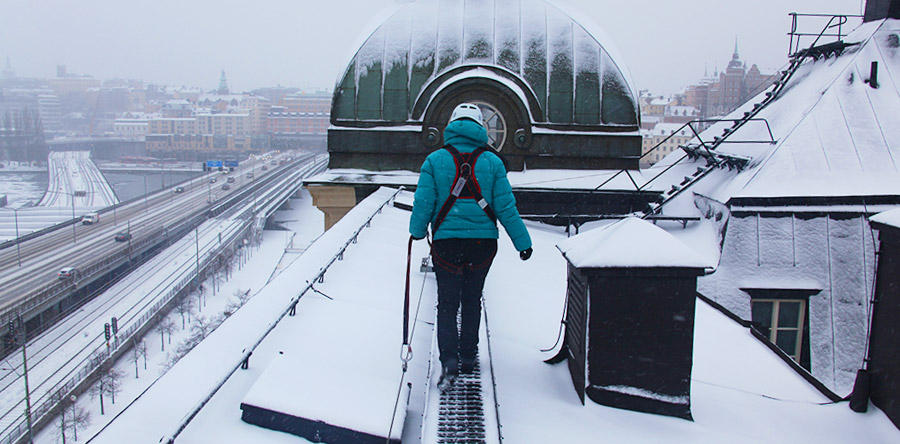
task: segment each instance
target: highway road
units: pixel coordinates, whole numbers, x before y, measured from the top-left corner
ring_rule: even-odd
[[[90,264],[119,253],[126,252],[130,244],[141,242],[152,236],[167,235],[167,230],[184,219],[205,211],[214,203],[278,169],[269,160],[255,159],[243,163],[240,168],[228,175],[217,172],[212,172],[182,185],[183,191],[175,193],[175,188],[166,189],[111,211],[102,212],[99,223],[88,225],[75,223],[72,229],[67,227],[22,242],[18,249],[11,247],[0,250],[0,313],[5,312],[43,288],[61,285],[57,274],[63,267],[73,267],[77,270],[73,283],[77,283],[79,271],[83,272]],[[131,241],[119,242],[114,240],[116,234],[130,230]],[[227,183],[228,177],[233,177],[234,183]],[[51,186],[59,181],[50,178]],[[81,218],[81,214],[76,213],[76,218]]]
[[[60,152],[51,152],[48,157],[48,172],[50,176],[47,191],[37,206],[56,206],[73,207],[77,210],[87,207],[106,207],[118,203],[115,193],[91,159],[89,151],[62,151]]]
[[[119,336],[123,341],[153,318],[161,306],[196,275],[196,265],[202,266],[216,254],[221,247],[247,226],[249,215],[263,207],[261,203],[289,191],[293,184],[324,166],[324,159],[306,155],[299,166],[292,168],[255,195],[247,196],[225,214],[207,221],[172,245],[55,325],[28,342],[28,360],[32,414],[37,418],[47,413],[55,403],[53,396],[61,389],[69,391],[98,366],[101,351],[106,350],[102,327],[114,316],[118,318]],[[13,353],[4,359],[2,366],[5,371],[0,374],[0,440],[18,436],[25,428],[25,397],[21,354]],[[155,210],[164,216],[186,212],[186,206],[201,200],[205,203],[215,186],[225,183],[222,177],[235,177],[230,175],[213,174],[218,180],[212,184],[207,176],[203,181],[196,180],[181,193],[162,194],[147,200],[153,203],[148,212],[140,205],[129,219],[138,222],[142,217],[150,218],[151,227]],[[242,171],[244,181],[234,178],[232,193],[243,181],[246,186],[273,171],[271,164],[265,172],[257,162]],[[101,244],[115,242],[96,233],[90,238]],[[248,172],[253,172],[254,179],[247,178]],[[104,220],[100,225],[112,223]]]

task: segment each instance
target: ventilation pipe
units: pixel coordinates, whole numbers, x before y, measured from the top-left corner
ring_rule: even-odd
[[[877,78],[878,76],[878,61],[872,61],[870,67],[870,73],[869,78],[865,81],[871,88],[876,89],[879,87]]]

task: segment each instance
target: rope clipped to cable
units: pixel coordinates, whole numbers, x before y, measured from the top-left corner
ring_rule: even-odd
[[[406,276],[404,301],[403,314],[403,341],[400,354],[400,358],[402,362],[403,373],[407,372],[408,362],[413,358],[413,353],[412,348],[409,342],[409,328],[410,290],[411,268],[411,256],[414,237],[411,235],[408,242],[408,250]]]

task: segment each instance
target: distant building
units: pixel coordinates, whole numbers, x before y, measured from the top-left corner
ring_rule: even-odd
[[[123,117],[117,118],[114,123],[114,131],[115,137],[127,139],[144,141],[149,131],[149,120],[156,116],[139,113],[126,113]]]
[[[267,117],[268,131],[272,136],[273,145],[280,147],[325,148],[330,120],[331,101],[332,95],[328,93],[315,93],[311,94],[295,93],[281,97],[280,105],[273,105],[270,109]]]
[[[148,119],[147,152],[158,157],[195,158],[199,155],[213,153],[248,153],[265,151],[269,146],[268,136],[264,134],[251,134],[252,121],[249,113],[208,113],[187,117],[163,117]]]
[[[49,86],[55,91],[57,95],[62,96],[74,93],[84,93],[91,88],[99,88],[101,84],[100,80],[87,75],[76,75],[67,73],[65,65],[59,65],[57,68],[57,77],[48,79]]]
[[[283,98],[280,106],[272,106],[269,115],[269,132],[275,135],[308,134],[326,135],[329,124],[329,120],[332,98],[330,94],[294,94]]]
[[[693,132],[682,124],[674,123],[659,123],[654,126],[652,130],[642,130],[642,156],[640,164],[640,168],[646,168],[656,163],[670,153],[678,149],[679,146],[687,144],[693,137]]]
[[[700,110],[700,115],[705,118],[727,114],[772,85],[777,78],[777,74],[762,74],[755,64],[748,69],[745,62],[741,61],[739,56],[737,42],[735,42],[735,49],[732,59],[724,71],[715,73],[712,77],[704,77],[699,83],[688,87],[685,92],[685,105],[692,106]]]

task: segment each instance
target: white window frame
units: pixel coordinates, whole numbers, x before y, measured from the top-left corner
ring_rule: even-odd
[[[803,337],[804,325],[806,314],[807,300],[803,299],[758,298],[752,298],[751,304],[759,302],[769,302],[773,303],[772,314],[772,324],[769,328],[769,332],[768,339],[774,344],[778,344],[777,339],[778,335],[784,333],[796,334],[795,350],[782,350],[798,363],[800,362],[801,353],[803,349]],[[800,307],[798,315],[798,319],[797,328],[791,327],[782,327],[778,326],[780,306],[783,303],[799,303]]]

